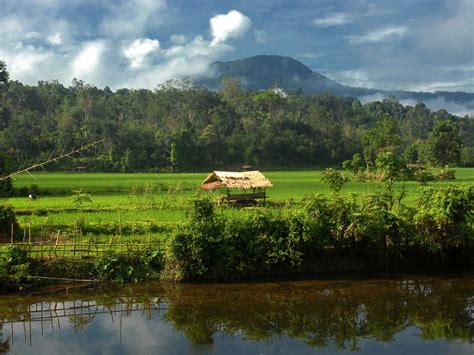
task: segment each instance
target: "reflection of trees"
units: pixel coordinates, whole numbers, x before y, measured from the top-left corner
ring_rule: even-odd
[[[421,336],[423,340],[445,339],[472,342],[474,338],[474,324],[469,304],[470,298],[474,293],[474,283],[465,280],[457,282],[439,280],[431,282],[421,281],[404,282],[392,281],[354,282],[341,288],[341,282],[320,283],[323,288],[318,290],[318,286],[307,290],[296,288],[273,289],[257,284],[246,285],[239,290],[239,286],[231,285],[216,291],[211,285],[197,286],[184,286],[187,294],[192,294],[192,299],[178,291],[169,294],[169,307],[166,317],[176,328],[195,343],[211,343],[215,332],[219,332],[234,335],[241,331],[245,339],[258,340],[270,340],[275,337],[286,336],[300,339],[311,346],[320,347],[332,344],[338,348],[353,350],[357,349],[358,341],[363,338],[372,338],[379,341],[391,341],[397,333],[409,326],[418,326],[421,330]]]
[[[164,299],[169,306],[164,316],[175,328],[195,344],[212,344],[216,333],[239,336],[244,339],[269,341],[284,337],[299,339],[312,347],[334,346],[341,349],[357,350],[360,339],[369,338],[381,341],[392,341],[397,333],[409,326],[417,326],[420,330],[420,339],[425,340],[444,339],[472,342],[474,338],[474,281],[467,278],[455,279],[433,278],[420,280],[314,281],[212,285],[214,284],[163,285],[153,284],[128,286],[119,290],[101,290],[63,296],[40,296],[20,300],[13,298],[8,302],[0,302],[0,320],[28,321],[38,316],[31,311],[42,302],[55,309],[55,303],[73,307],[74,314],[66,314],[79,332],[93,322],[97,313],[110,313],[112,319],[118,311],[124,318],[138,311],[144,319],[150,320],[159,315],[156,311]],[[3,342],[0,327],[0,350],[9,347],[9,339]],[[46,316],[56,316],[54,311]],[[92,307],[88,311],[83,305]]]
[[[10,337],[9,337],[5,340],[3,340],[3,323],[0,322],[0,354],[8,353],[10,350]]]

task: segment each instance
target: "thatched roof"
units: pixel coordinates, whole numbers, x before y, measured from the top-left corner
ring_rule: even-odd
[[[272,183],[259,171],[232,172],[218,171],[214,171],[207,177],[201,186],[202,189],[213,189],[223,187],[231,189],[243,189],[264,188],[273,187]]]

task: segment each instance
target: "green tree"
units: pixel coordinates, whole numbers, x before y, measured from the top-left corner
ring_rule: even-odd
[[[376,165],[377,171],[381,173],[381,180],[396,180],[400,178],[402,174],[403,168],[404,170],[404,165],[397,154],[392,151],[388,149],[380,150],[377,155],[376,161]]]
[[[7,84],[9,79],[9,74],[7,70],[7,66],[6,66],[5,62],[0,60],[0,87],[1,87]]]
[[[399,147],[401,140],[398,131],[397,122],[391,117],[387,115],[383,115],[378,121],[375,127],[367,132],[362,139],[364,158],[367,166],[367,170],[370,170],[370,166],[373,166],[379,150],[389,148],[394,152]]]
[[[426,160],[430,163],[437,166],[451,165],[455,165],[459,163],[461,155],[462,140],[459,135],[459,125],[451,120],[436,120],[432,131],[431,131],[425,144],[425,148],[424,152]]]
[[[331,168],[327,168],[322,174],[321,179],[322,183],[328,186],[333,193],[339,193],[342,187],[347,181],[347,179],[343,174],[336,170]]]
[[[14,188],[12,182],[10,178],[6,178],[7,175],[8,177],[8,166],[7,159],[4,155],[3,157],[0,153],[0,198],[11,197],[14,193]]]

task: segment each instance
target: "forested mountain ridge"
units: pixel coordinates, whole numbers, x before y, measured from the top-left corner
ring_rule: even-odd
[[[48,158],[52,152],[66,150],[81,143],[104,139],[104,144],[84,155],[49,166],[49,169],[67,170],[80,165],[91,171],[130,172],[139,171],[201,171],[215,169],[239,169],[243,164],[265,169],[311,168],[329,166],[341,166],[341,162],[362,151],[364,138],[382,121],[388,118],[393,122],[390,133],[400,137],[395,151],[409,161],[425,160],[424,146],[441,122],[449,123],[448,127],[459,142],[451,155],[455,157],[452,162],[468,166],[474,166],[474,119],[467,116],[460,118],[442,110],[432,112],[423,104],[404,106],[394,98],[366,104],[356,99],[324,94],[313,95],[281,94],[272,90],[262,91],[242,90],[238,81],[230,79],[224,80],[217,92],[185,82],[173,82],[162,85],[155,90],[139,90],[121,89],[114,92],[108,88],[101,89],[76,80],[68,88],[57,82],[40,82],[35,87],[7,79],[0,86],[0,153],[11,162],[10,168],[15,169]]]
[[[210,66],[211,77],[199,80],[202,84],[211,89],[218,89],[218,84],[224,77],[235,77],[240,80],[243,88],[250,90],[265,90],[274,86],[290,91],[299,91],[309,94],[327,92],[339,96],[360,97],[377,95],[384,97],[393,96],[400,100],[408,99],[417,102],[425,102],[442,99],[462,105],[470,112],[474,112],[474,93],[438,91],[432,93],[428,92],[416,92],[401,90],[390,90],[372,89],[343,85],[311,69],[302,63],[290,57],[274,55],[259,55],[252,57],[224,62],[215,62]]]

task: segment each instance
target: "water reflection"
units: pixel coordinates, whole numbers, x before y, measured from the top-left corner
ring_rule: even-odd
[[[136,285],[117,290],[90,291],[65,295],[22,297],[0,297],[0,352],[30,353],[33,348],[36,353],[85,352],[117,353],[161,351],[169,353],[204,352],[222,353],[309,352],[317,348],[323,348],[327,351],[398,352],[402,349],[413,352],[419,350],[444,353],[449,349],[470,353],[474,352],[474,278],[468,277],[406,278],[393,279],[310,281],[194,285],[158,284]]]

